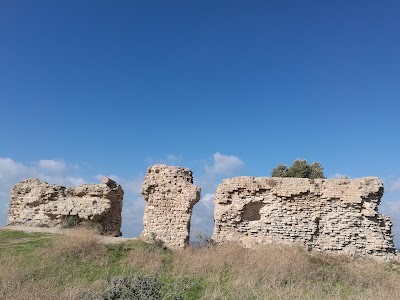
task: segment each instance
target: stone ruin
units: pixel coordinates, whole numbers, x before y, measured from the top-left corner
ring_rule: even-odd
[[[188,245],[190,232],[190,221],[193,207],[200,199],[200,188],[194,185],[192,173],[189,169],[178,167],[159,164],[148,168],[144,181],[141,188],[141,192],[146,202],[147,202],[144,214],[144,229],[141,235],[141,239],[148,240],[158,239],[164,242],[166,246],[173,248],[180,248]]]
[[[376,176],[357,179],[322,179],[250,177],[238,177],[224,180],[218,187],[215,198],[214,225],[213,239],[218,243],[229,242],[240,243],[248,247],[260,244],[276,243],[305,245],[308,249],[332,253],[341,253],[359,256],[371,255],[377,257],[386,257],[397,254],[391,231],[392,223],[389,217],[378,212],[378,206],[383,193],[383,184]],[[76,219],[80,222],[90,221],[99,224],[106,232],[116,236],[120,236],[122,202],[124,193],[120,185],[106,177],[101,184],[88,184],[73,188],[68,188],[54,185],[34,179],[27,179],[15,185],[11,191],[8,219],[8,224],[21,223],[30,226],[39,226],[52,227],[61,226],[70,218]],[[140,191],[146,202],[144,217],[144,229],[140,237],[146,241],[161,240],[170,248],[182,248],[189,244],[190,222],[193,206],[200,200],[200,188],[194,185],[192,173],[189,169],[159,164],[149,167]]]
[[[377,177],[367,177],[353,180],[345,179],[309,179],[297,178],[237,177],[225,180],[219,185],[214,201],[215,205],[214,228],[213,239],[217,242],[238,242],[250,247],[256,244],[280,243],[285,244],[300,244],[305,245],[310,249],[320,251],[361,256],[367,255],[382,256],[396,253],[391,230],[392,223],[389,217],[379,213],[377,208],[383,193],[383,184]]]
[[[62,226],[72,221],[75,223],[84,222],[93,222],[100,225],[105,233],[115,236],[121,236],[121,216],[123,197],[124,193],[120,185],[108,178],[104,178],[102,184],[87,184],[72,188],[68,188],[51,184],[35,179],[26,179],[15,185],[12,189],[10,195],[10,201],[8,215],[8,224],[21,223],[30,226],[53,227]]]

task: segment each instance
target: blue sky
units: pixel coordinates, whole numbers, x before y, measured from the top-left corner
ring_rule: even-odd
[[[0,6],[0,224],[5,224],[9,189],[24,177],[38,177],[52,183],[71,185],[97,182],[101,175],[113,176],[125,188],[123,231],[126,236],[138,236],[141,230],[144,203],[140,195],[140,185],[147,167],[155,163],[165,163],[193,169],[196,183],[202,187],[202,200],[195,208],[192,229],[212,233],[212,195],[223,178],[241,175],[269,176],[272,168],[281,162],[289,165],[297,158],[319,161],[325,168],[326,176],[332,177],[342,174],[350,177],[379,176],[386,184],[381,210],[393,217],[398,248],[400,246],[400,163],[399,159],[400,99],[400,3],[396,1],[104,1],[20,1],[2,0]]]

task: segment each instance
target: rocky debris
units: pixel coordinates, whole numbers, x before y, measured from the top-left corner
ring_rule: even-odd
[[[68,226],[68,223],[92,222],[100,225],[104,233],[115,236],[121,236],[121,216],[123,197],[124,193],[120,185],[108,178],[104,178],[102,184],[87,184],[72,188],[54,185],[43,182],[37,179],[26,179],[15,185],[12,189],[10,195],[10,201],[8,215],[8,224],[16,224],[21,223],[28,226],[49,227]]]
[[[378,212],[378,207],[384,189],[382,181],[375,177],[367,177],[353,180],[347,179],[322,179],[249,177],[238,177],[224,180],[219,186],[214,200],[215,206],[213,239],[218,242],[239,242],[246,246],[258,244],[280,243],[287,244],[304,244],[311,250],[362,256],[370,255],[384,257],[393,256],[396,252],[391,231],[392,223],[389,217]]]
[[[190,221],[193,207],[200,199],[200,188],[193,184],[192,171],[186,168],[158,164],[148,168],[146,175],[141,188],[141,192],[146,202],[147,202],[144,215],[144,229],[141,235],[142,239],[149,241],[156,239],[163,241],[167,247],[176,248],[185,247],[189,243],[190,225]]]

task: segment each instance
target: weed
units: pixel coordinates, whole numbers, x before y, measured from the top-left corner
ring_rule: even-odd
[[[107,279],[107,283],[105,291],[101,292],[99,295],[89,296],[86,300],[131,300],[133,299],[138,300],[157,300],[161,299],[161,293],[162,283],[160,277],[156,275],[151,275],[147,276],[141,275],[136,276],[124,277],[111,278]]]
[[[100,257],[104,258],[106,255],[106,246],[99,241],[99,236],[96,230],[92,230],[84,227],[78,227],[73,230],[67,232],[63,235],[59,235],[54,238],[54,247],[50,250],[52,255],[59,256],[64,256],[75,257],[83,259],[100,258]]]
[[[205,247],[208,248],[216,246],[216,242],[209,236],[206,234],[202,232],[196,232],[195,235],[195,237],[197,241],[197,246],[201,247]]]
[[[66,215],[68,216],[63,216],[61,219],[61,227],[64,228],[71,228],[75,227],[79,224],[81,220],[80,219],[77,215]]]
[[[158,238],[157,237],[156,233],[152,232],[150,235],[150,244],[154,246],[155,248],[162,249],[166,249],[166,247],[164,241]]]

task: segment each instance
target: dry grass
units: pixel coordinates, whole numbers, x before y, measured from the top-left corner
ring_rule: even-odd
[[[90,291],[87,287],[76,284],[69,286],[67,286],[63,289],[54,289],[54,283],[50,280],[48,281],[32,281],[17,285],[13,285],[13,289],[4,289],[0,290],[0,299],[25,300],[52,300],[56,299],[65,300],[75,300],[82,299],[82,294]]]
[[[55,237],[54,241],[54,245],[50,250],[49,254],[56,256],[70,256],[82,259],[84,260],[98,258],[102,258],[106,257],[107,253],[105,244],[101,242],[99,232],[95,229],[83,227],[75,227],[77,228],[68,231],[63,235],[59,235]]]
[[[76,228],[69,231],[67,235],[43,236],[33,238],[27,237],[12,239],[5,242],[0,241],[0,245],[10,249],[0,252],[0,299],[32,300],[37,299],[51,300],[56,299],[61,300],[82,299],[83,294],[93,289],[97,285],[91,283],[107,264],[107,250],[105,245],[99,242],[99,237],[95,231],[85,228]],[[37,242],[32,245],[27,242]]]
[[[145,272],[153,273],[161,270],[164,263],[164,259],[162,255],[159,251],[150,250],[145,248],[139,248],[134,251],[130,251],[127,256],[123,261],[123,266],[127,266],[144,271]]]
[[[171,270],[175,276],[201,276],[205,282],[205,291],[202,299],[376,299],[380,298],[389,299],[400,299],[400,271],[392,269],[396,264],[379,263],[371,260],[350,260],[346,257],[338,256],[314,254],[312,255],[300,248],[275,245],[265,246],[253,249],[247,249],[234,245],[227,245],[208,249],[189,249],[176,253]]]
[[[4,239],[4,231],[0,231],[0,299],[14,299],[18,300],[45,299],[69,300],[82,299],[84,293],[101,289],[104,285],[103,277],[127,276],[138,272],[148,274],[160,273],[164,279],[173,282],[183,278],[196,279],[201,282],[201,288],[197,288],[187,299],[253,299],[395,299],[400,299],[400,265],[396,263],[381,263],[365,259],[349,259],[345,257],[309,253],[300,248],[284,246],[272,245],[249,249],[234,245],[224,245],[207,248],[190,248],[180,251],[172,252],[150,247],[138,242],[106,246],[99,242],[99,238],[93,231],[83,228],[77,228],[66,235],[52,236],[17,235],[13,238]]]

